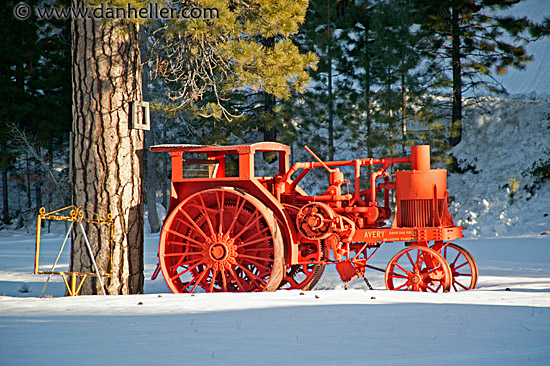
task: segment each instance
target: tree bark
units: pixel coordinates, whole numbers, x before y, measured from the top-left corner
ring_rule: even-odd
[[[160,230],[160,224],[156,207],[156,195],[158,184],[158,175],[156,169],[155,155],[148,149],[155,143],[153,125],[151,122],[150,130],[145,131],[145,135],[144,156],[147,162],[146,166],[145,179],[147,200],[148,218],[151,233],[158,233]],[[142,89],[143,99],[150,102],[149,81],[149,67],[146,61],[147,59],[146,51],[148,35],[145,26],[140,31],[140,42],[142,65]]]
[[[3,215],[2,219],[4,223],[4,224],[8,225],[10,222],[9,208],[8,191],[8,171],[7,167],[3,167],[2,170],[2,183],[3,191],[2,189],[3,211]],[[2,147],[4,146],[2,143]]]
[[[367,130],[367,157],[373,157],[373,148],[371,132],[372,132],[371,109],[371,83],[372,85],[371,76],[371,62],[369,42],[370,28],[370,17],[365,24],[365,89],[365,111],[366,111],[365,115]],[[368,3],[367,1],[365,5],[366,7],[365,12],[367,13],[372,9],[367,7]],[[367,170],[369,174],[372,173],[372,166],[368,166]]]
[[[328,28],[327,41],[327,60],[328,66],[327,75],[328,81],[327,79],[328,108],[328,160],[334,161],[334,107],[333,84],[332,66],[333,62],[332,49],[333,36],[331,15],[330,8],[330,3],[331,2],[327,1],[327,24]]]
[[[112,269],[112,277],[104,279],[106,290],[109,294],[130,294],[143,292],[143,210],[141,185],[142,175],[143,131],[130,128],[130,102],[142,100],[141,68],[138,25],[124,20],[95,21],[90,19],[72,19],[73,84],[73,153],[72,185],[73,203],[105,217],[110,213],[114,222],[112,252],[109,240],[109,228],[105,225],[92,224],[84,225],[100,272],[107,273]],[[70,270],[80,272],[95,272],[82,234],[77,225],[77,229],[73,231]],[[80,294],[93,294],[102,293],[98,279],[87,277]],[[72,7],[84,7],[84,0],[73,0]]]
[[[461,57],[460,44],[461,42],[459,10],[452,7],[451,22],[452,46],[452,62],[453,84],[452,109],[452,117],[450,133],[450,145],[455,146],[461,141],[462,133],[462,90],[461,67]]]

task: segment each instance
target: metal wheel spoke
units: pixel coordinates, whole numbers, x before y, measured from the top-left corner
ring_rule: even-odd
[[[214,286],[217,274],[220,272],[216,270],[215,271],[212,267],[212,275],[209,288],[209,292],[213,292],[214,288]]]
[[[461,255],[461,254],[459,251],[452,263],[448,261],[447,261],[451,267],[452,266],[455,265]]]
[[[205,203],[203,198],[201,194],[199,197],[202,207],[203,208],[199,208],[205,217],[209,227],[211,234],[215,234],[216,233],[214,229],[213,225],[210,219],[210,215],[208,214],[208,210]]]
[[[282,236],[275,236],[277,222],[274,212],[253,196],[245,192],[226,188],[215,188],[194,193],[178,204],[165,220],[159,247],[159,259],[164,276],[169,287],[175,293],[196,291],[198,285],[207,292],[228,291],[272,291],[277,289],[284,269],[284,245]],[[183,282],[183,275],[191,276],[191,282]]]
[[[171,269],[178,268],[182,266],[187,257],[187,255],[183,254],[179,259],[177,263],[172,265],[167,268]],[[198,265],[202,263],[202,258],[200,258],[190,263],[188,259],[188,263],[186,263],[186,265],[190,265],[197,264]]]
[[[186,246],[198,248],[202,249],[203,248],[203,244],[187,236],[183,235],[178,235],[187,240],[188,240],[194,244],[191,244],[187,242],[183,242],[171,241],[167,241],[167,244],[172,245]],[[170,232],[172,231],[167,231]]]
[[[187,289],[193,282],[195,284],[189,292],[190,293],[194,292],[194,291],[204,277],[210,270],[210,268],[206,268],[199,276],[200,277],[196,277],[191,281],[184,286],[183,290]]]
[[[197,225],[193,219],[192,224],[190,224],[186,221],[181,218],[177,217],[176,219],[175,217],[175,221],[180,223],[182,224],[192,232],[197,232],[197,228],[199,229],[198,230],[202,231]],[[183,233],[175,231],[175,230],[168,229],[167,231],[168,231],[172,234],[182,237],[183,237],[189,240],[192,240],[197,243],[202,244],[202,243],[188,236],[184,236]],[[197,234],[202,235],[200,231],[199,233]]]
[[[248,262],[249,262],[248,264],[252,265],[258,268],[260,268],[260,267],[267,271],[270,271],[271,269],[271,267],[258,262],[254,262],[249,260]]]
[[[267,247],[255,247],[251,249],[248,250],[251,252],[269,252],[273,251],[273,248]]]
[[[243,242],[238,244],[239,247],[243,247],[249,245],[254,244],[258,242],[267,241],[270,239],[270,236],[264,236],[256,240],[252,241],[249,240],[264,234],[268,234],[270,230],[269,228],[264,228],[245,240],[243,240]]]
[[[218,201],[218,206],[220,209],[220,215],[218,232],[221,233],[223,233],[224,212],[225,211],[224,198],[225,198],[224,191],[221,191],[220,195],[221,197],[221,202],[218,196],[217,194],[216,197]]]
[[[254,256],[248,255],[239,254],[239,258],[243,258],[251,260],[257,260],[267,262],[272,262],[273,260],[269,258],[263,257]]]
[[[408,286],[408,283],[407,282],[402,285],[394,289],[394,290],[398,290],[404,288],[402,287]]]
[[[227,291],[227,277],[226,273],[224,269],[221,270],[222,284],[222,289],[223,291]]]
[[[464,266],[469,264],[467,260],[466,262],[465,262],[460,265],[456,267],[454,267],[454,270],[457,270],[463,267],[464,267]]]
[[[191,253],[178,252],[174,253],[168,253],[163,255],[163,257],[167,258],[172,257],[181,257],[183,256],[195,254],[200,254],[198,253]]]
[[[237,283],[241,291],[245,291],[245,288],[240,281],[239,277],[235,271],[231,266],[229,269],[229,270],[234,279]]]
[[[408,271],[398,263],[396,261],[395,266],[396,266],[400,269],[401,269],[407,276],[410,271]]]
[[[441,287],[442,286],[439,286],[435,289],[430,286],[429,284],[427,287],[426,285],[426,289],[432,292],[437,293]]]
[[[241,214],[243,209],[246,202],[245,200],[238,197],[236,207],[238,207],[234,216],[233,215],[233,220],[230,226],[227,231],[229,233],[232,231],[237,221],[237,219],[240,215]],[[239,206],[239,199],[241,199],[242,202]]]
[[[462,289],[467,290],[468,290],[468,287],[464,285],[458,281],[455,280],[453,284],[453,286],[456,285],[460,286]]]
[[[184,215],[187,220],[191,223],[196,230],[201,235],[206,239],[209,237],[204,232],[189,215],[182,209],[184,208],[180,208],[180,213]]]
[[[407,276],[398,274],[394,272],[395,273],[392,273],[391,277],[393,278],[397,278],[404,279],[408,280],[409,277]]]
[[[235,239],[239,238],[239,237],[256,223],[260,221],[262,217],[258,212],[259,211],[255,211],[253,215],[250,216],[247,222],[241,229],[238,234],[237,234],[233,236]]]
[[[183,271],[179,273],[178,273],[176,269],[176,274],[169,279],[173,280],[177,278],[190,271],[198,266],[203,262],[201,261],[200,263],[196,263],[196,264],[190,267],[189,267]],[[176,268],[180,266],[175,266]]]
[[[264,284],[264,281],[260,276],[256,275],[249,270],[245,267],[241,266],[240,268],[243,270],[250,280],[260,284]]]
[[[406,252],[406,254],[410,262],[414,269],[415,267],[416,269],[416,264],[411,257],[409,253],[410,252]]]

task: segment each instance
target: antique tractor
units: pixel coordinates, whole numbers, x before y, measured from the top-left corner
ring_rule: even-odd
[[[290,147],[276,142],[262,142],[253,144],[229,146],[207,145],[160,145],[151,147],[152,152],[169,152],[172,162],[171,199],[160,237],[159,252],[159,266],[169,287],[174,293],[193,292],[199,287],[208,292],[242,291],[273,291],[280,288],[309,290],[318,282],[327,264],[333,263],[345,284],[352,279],[364,277],[367,268],[384,271],[387,290],[398,290],[442,292],[474,289],[479,274],[474,259],[466,250],[451,242],[462,237],[462,227],[455,226],[448,209],[446,170],[430,168],[430,146],[411,146],[411,156],[379,159],[370,158],[324,162],[305,146],[317,161],[289,163]],[[312,169],[327,169],[330,185],[322,195],[308,196],[298,184]],[[385,270],[367,264],[383,242],[404,241],[406,246],[391,259]],[[254,158],[261,152],[278,156],[278,173],[271,176],[255,176],[255,162],[263,160]],[[355,172],[352,191],[339,167],[350,166]],[[393,164],[410,164],[412,170],[397,170],[392,181],[388,168]],[[370,167],[371,173],[365,189],[361,188],[361,167]],[[395,191],[395,207],[391,226],[385,223],[393,216],[390,204],[390,189]],[[239,174],[228,175],[237,169]]]

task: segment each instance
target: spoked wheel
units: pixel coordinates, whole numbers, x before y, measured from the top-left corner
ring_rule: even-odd
[[[452,276],[450,268],[443,256],[433,249],[421,246],[413,246],[402,250],[391,259],[386,269],[385,275],[386,289],[391,290],[419,291],[428,292],[448,292],[452,283]]]
[[[471,254],[465,249],[453,243],[449,243],[444,245],[440,251],[440,253],[445,259],[449,265],[451,270],[453,280],[452,282],[451,291],[457,291],[474,289],[477,283],[478,277],[478,270],[477,265]]]
[[[313,288],[318,282],[322,276],[326,265],[318,263],[312,263],[304,265],[299,264],[290,266],[287,270],[285,278],[281,281],[280,288],[290,290],[294,289],[309,290]],[[321,243],[311,242],[313,243],[300,243],[300,252],[301,260],[304,261],[319,262],[323,257],[322,247]],[[290,222],[295,224],[299,208],[288,204],[283,204],[285,211],[290,215]]]
[[[227,292],[273,291],[277,289],[284,273],[284,251],[282,237],[273,212],[256,198],[244,192],[230,188],[224,187],[199,192],[191,196],[177,206],[168,217],[163,227],[160,240],[159,257],[163,275],[169,287],[174,293],[193,292],[199,286],[208,292]]]

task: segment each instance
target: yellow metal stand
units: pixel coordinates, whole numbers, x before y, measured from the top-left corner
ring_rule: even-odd
[[[112,277],[113,221],[110,214],[105,218],[89,210],[74,206],[70,206],[46,214],[44,206],[40,209],[37,221],[37,226],[34,274],[47,274],[49,275],[40,297],[42,297],[52,275],[61,275],[66,286],[69,296],[77,296],[79,293],[85,280],[89,276],[97,277],[100,282],[104,295],[105,291],[103,284],[102,277]],[[63,250],[70,233],[75,223],[80,227],[84,236],[95,271],[95,273],[65,271],[67,272],[55,271],[55,268]],[[71,223],[59,252],[57,258],[52,267],[51,271],[40,271],[39,266],[40,248],[41,228],[42,220],[69,221]],[[99,224],[100,225],[109,225],[109,243],[111,255],[109,269],[109,273],[100,273],[94,258],[89,241],[82,222]],[[81,278],[77,286],[77,276]],[[66,277],[70,276],[70,283]]]
[[[76,287],[76,281],[77,273],[73,272],[71,274],[70,272],[71,278],[71,283],[69,287],[69,284],[66,278],[67,273],[60,273],[66,285],[68,292],[70,296],[77,296],[88,274],[82,274],[82,278],[77,288]]]

